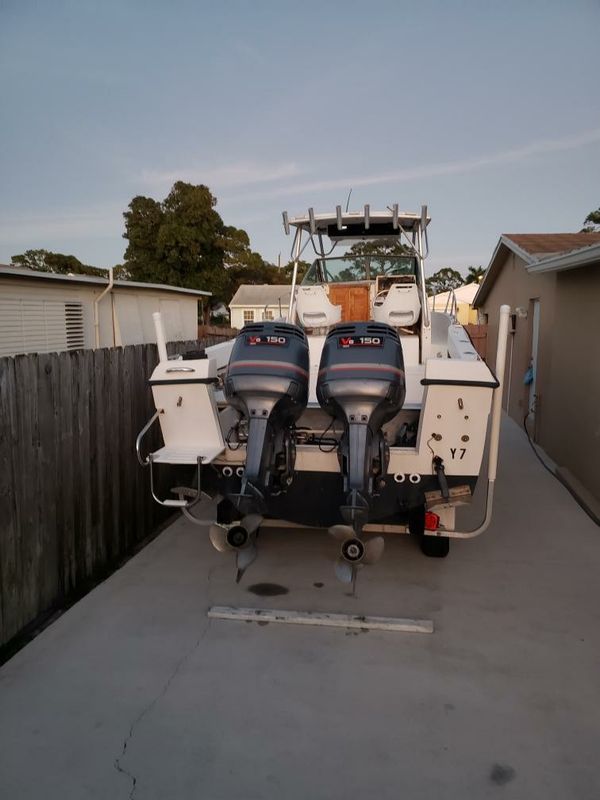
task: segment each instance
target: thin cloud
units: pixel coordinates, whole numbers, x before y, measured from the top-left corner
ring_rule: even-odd
[[[142,181],[149,186],[171,186],[176,180],[183,180],[195,183],[202,183],[211,187],[223,188],[244,186],[281,180],[298,177],[301,173],[299,167],[292,162],[270,165],[253,162],[238,162],[214,168],[185,168],[162,171],[158,170],[143,170],[142,175]]]
[[[60,212],[46,215],[40,214],[25,214],[9,218],[5,217],[0,224],[0,245],[15,246],[21,243],[26,243],[31,247],[63,238],[84,239],[90,236],[105,236],[118,235],[123,226],[122,215],[123,209],[117,205],[112,206],[94,207],[85,210],[65,209]]]
[[[325,191],[337,189],[344,189],[378,185],[382,184],[407,182],[412,180],[473,172],[483,168],[527,161],[530,157],[577,149],[600,142],[600,127],[589,131],[563,138],[539,140],[523,146],[485,155],[434,164],[423,165],[405,169],[367,175],[308,182],[265,190],[254,196],[258,199]]]

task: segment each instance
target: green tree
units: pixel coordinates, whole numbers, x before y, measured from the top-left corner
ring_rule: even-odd
[[[161,202],[142,196],[134,197],[125,213],[125,237],[128,241],[124,265],[134,280],[160,282],[190,288],[206,288],[206,277],[216,269],[223,266],[224,250],[221,237],[225,229],[221,218],[214,208],[216,200],[205,185],[194,186],[180,181],[175,183],[167,197]]]
[[[252,251],[247,233],[233,226],[226,226],[215,208],[216,199],[205,185],[193,185],[179,181],[175,183],[167,197],[161,202],[142,196],[134,197],[125,213],[125,237],[128,241],[124,266],[133,280],[156,282],[191,288],[207,289],[213,293],[211,304],[227,303],[241,283],[277,283],[281,275],[275,266],[266,263],[258,253]]]
[[[277,270],[277,280],[273,282],[280,284],[291,284],[293,275],[294,263],[292,260]],[[297,283],[301,283],[301,282],[311,265],[309,262],[303,260],[299,260],[298,264],[297,279]]]
[[[452,289],[455,289],[464,284],[464,278],[457,270],[447,267],[439,270],[433,275],[426,279],[426,288],[429,295],[437,294],[448,291]]]
[[[390,244],[378,241],[365,241],[356,243],[349,248],[348,254],[355,255],[396,256],[411,255],[413,251],[407,246],[397,241]]]
[[[11,257],[12,266],[27,268],[41,272],[60,274],[89,275],[107,277],[107,271],[84,264],[73,255],[67,255],[53,252],[43,249],[31,249]]]
[[[590,212],[587,216],[584,221],[584,226],[581,232],[600,232],[600,207],[595,210]]]
[[[464,282],[466,284],[475,283],[479,283],[483,277],[486,271],[482,266],[469,266],[466,278]]]

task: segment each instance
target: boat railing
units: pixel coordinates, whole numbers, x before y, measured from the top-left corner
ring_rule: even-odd
[[[457,319],[458,311],[458,302],[454,290],[450,289],[449,291],[443,293],[445,299],[444,308],[439,308],[435,306],[439,295],[433,294],[432,311],[440,311],[443,313],[447,314],[455,320]]]

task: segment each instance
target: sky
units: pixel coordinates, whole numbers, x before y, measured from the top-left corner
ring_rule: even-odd
[[[217,209],[227,224],[246,229],[253,248],[270,261],[287,261],[291,244],[281,225],[281,213],[326,212],[345,203],[350,189],[352,211],[368,202],[373,210],[398,202],[401,209],[418,211],[425,202],[431,215],[429,273],[443,266],[487,265],[501,233],[578,231],[587,213],[600,206],[600,46],[600,0],[488,0],[345,1],[227,0],[220,2],[131,0],[0,0],[0,263],[32,247],[77,255],[84,263],[107,267],[123,261],[123,213],[136,194],[164,199],[175,179],[207,184],[218,200]]]

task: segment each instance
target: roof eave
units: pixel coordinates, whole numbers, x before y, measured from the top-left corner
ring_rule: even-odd
[[[584,248],[555,256],[541,260],[527,267],[528,272],[534,274],[575,269],[600,260],[600,243],[595,243]]]
[[[505,235],[501,235],[495,248],[481,283],[472,303],[473,308],[479,308],[487,296],[496,278],[496,272],[493,267],[500,252],[503,246],[514,253],[525,262],[526,266],[531,265],[536,263],[536,259],[516,244],[515,242]]]
[[[24,278],[30,280],[53,281],[92,286],[106,287],[108,283],[108,277],[105,279],[101,277],[85,275],[67,275],[59,273],[42,272],[25,268],[12,267],[8,265],[0,267],[0,278],[4,276],[10,278]],[[113,285],[117,288],[167,291],[191,295],[212,297],[212,292],[168,285],[132,281],[116,280]]]

